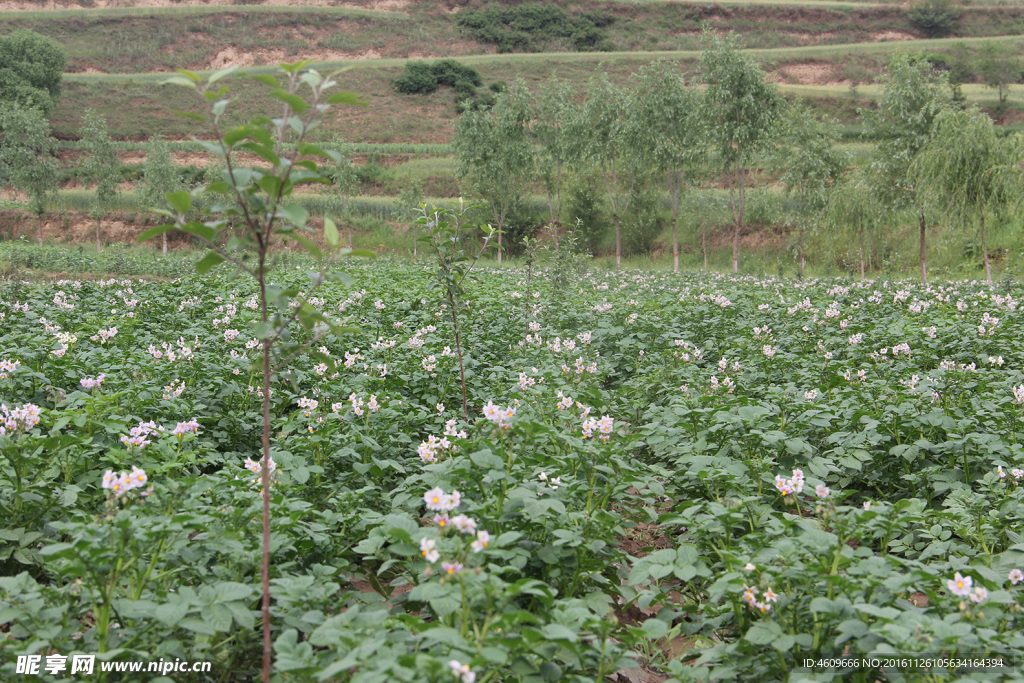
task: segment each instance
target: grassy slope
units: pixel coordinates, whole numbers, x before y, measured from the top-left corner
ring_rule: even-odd
[[[486,53],[494,50],[459,35],[455,16],[433,2],[408,6],[406,14],[328,8],[323,13],[310,8],[223,8],[215,13],[210,7],[155,8],[147,15],[141,9],[7,13],[0,24],[0,31],[26,27],[54,37],[68,47],[72,71],[95,70],[120,73],[170,70],[175,67],[206,68],[226,46],[251,54],[254,63],[269,62],[276,55],[295,57],[325,55],[332,51],[355,55],[369,51],[376,57],[399,58],[420,55],[439,56]],[[765,49],[870,42],[898,36],[926,37],[913,27],[903,9],[896,7],[717,5],[678,3],[574,3],[578,9],[598,9],[617,18],[605,31],[618,52],[699,50],[700,27],[705,22],[719,30],[733,30],[743,35],[747,45]],[[975,9],[964,16],[956,37],[1002,36],[1024,33],[1024,8]],[[535,46],[539,52],[560,52],[570,46],[555,39]]]

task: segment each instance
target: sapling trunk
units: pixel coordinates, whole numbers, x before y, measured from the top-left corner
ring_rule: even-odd
[[[805,265],[804,240],[804,228],[801,226],[798,231],[799,249],[799,278],[804,279]]]
[[[96,240],[97,252],[100,252],[102,247],[101,246],[100,234],[101,226],[101,220],[99,216],[97,216],[96,221]]]
[[[462,400],[464,411],[464,416],[467,421],[469,420],[468,413],[468,405],[466,395],[466,385],[464,371],[463,356],[461,350],[461,344],[455,304],[453,297],[450,294],[448,300],[452,311],[453,325],[456,344],[456,351],[459,359],[460,377],[462,392]]]
[[[270,663],[272,659],[272,649],[270,619],[269,558],[270,536],[270,428],[271,424],[269,407],[270,383],[270,339],[264,341],[263,358],[263,392],[262,403],[263,425],[262,447],[263,453],[261,475],[263,505],[262,510],[262,562],[261,560],[263,660],[262,680],[266,683],[270,682]],[[268,321],[264,264],[265,254],[260,254],[259,281],[261,300],[261,319],[264,324]]]
[[[924,213],[919,211],[920,243],[920,255],[921,277],[921,282],[925,284],[927,280],[926,257],[926,225]]]
[[[39,247],[43,247],[43,217],[40,212],[37,219],[38,241]]]
[[[983,253],[983,257],[986,275],[986,282],[992,285],[991,265],[987,249],[986,232],[983,216],[981,219],[981,240]]]
[[[671,187],[672,191],[672,205],[673,225],[672,230],[673,252],[673,273],[679,273],[679,254],[677,233],[679,212],[680,196],[681,189],[678,175],[673,174]]]
[[[613,217],[615,229],[615,245],[616,265],[616,269],[621,269],[621,253],[620,230],[620,218],[618,212],[613,213]]]

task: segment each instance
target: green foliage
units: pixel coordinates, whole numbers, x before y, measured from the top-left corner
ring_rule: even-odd
[[[68,63],[64,49],[52,39],[27,29],[20,29],[0,37],[0,103],[11,103],[24,108],[37,108],[47,117],[60,97],[62,76]]]
[[[54,141],[50,135],[50,127],[42,110],[37,108],[28,108],[8,103],[0,106],[0,133],[2,137],[0,144],[0,177],[4,177],[17,189],[29,195],[33,212],[41,217],[46,208],[47,201],[58,189],[58,169]]]
[[[623,251],[625,255],[638,255],[649,254],[657,238],[665,226],[661,213],[661,209],[663,205],[662,194],[656,187],[650,187],[636,193],[631,201],[629,211],[623,216],[622,225]]]
[[[528,3],[520,5],[507,5],[491,4],[481,9],[465,8],[458,13],[457,24],[464,33],[477,41],[496,45],[499,52],[543,52],[554,40],[567,41],[576,51],[613,50],[602,29],[614,22],[614,17],[599,11],[572,15],[559,5]]]
[[[997,91],[999,99],[999,109],[1005,110],[1009,84],[1019,83],[1022,73],[1022,68],[1015,51],[1000,43],[987,42],[982,45],[977,63],[977,68],[983,84],[989,88]]]
[[[118,193],[121,179],[121,163],[108,133],[106,122],[92,110],[86,110],[82,119],[81,135],[85,160],[82,166],[82,176],[84,181],[96,184],[95,201],[92,211],[95,217],[103,215]]]
[[[951,0],[916,0],[908,11],[908,17],[913,25],[926,33],[931,37],[940,37],[955,31],[961,18],[962,10]]]
[[[575,224],[581,248],[591,252],[596,251],[601,245],[611,225],[605,200],[605,190],[597,173],[590,169],[584,169],[572,177],[567,185],[565,215],[570,225]]]
[[[167,141],[160,136],[149,139],[142,179],[138,186],[138,192],[144,205],[159,209],[169,209],[165,198],[166,194],[177,192],[185,188],[179,169],[174,163]]]
[[[734,221],[733,246],[733,273],[738,272],[739,239],[745,209],[747,167],[752,157],[768,147],[784,114],[786,103],[775,86],[766,82],[764,73],[753,57],[740,51],[734,34],[722,39],[706,27],[703,34],[704,49],[701,54],[701,74],[706,87],[702,100],[703,138],[714,156],[716,165],[725,171],[729,179],[730,200]]]
[[[884,206],[894,211],[917,205],[916,186],[910,169],[916,155],[930,141],[935,117],[952,101],[945,75],[934,70],[922,54],[896,53],[890,58],[885,75],[881,79],[883,89],[877,110],[860,110],[865,125],[864,136],[875,141],[868,178],[878,198]]]
[[[403,73],[393,82],[397,91],[404,94],[429,94],[434,92],[442,85],[454,88],[458,94],[464,97],[473,95],[476,87],[482,84],[480,73],[471,67],[462,64],[453,59],[445,59],[429,64],[425,62],[407,62]]]
[[[795,107],[790,110],[775,158],[775,165],[784,171],[780,180],[784,184],[787,194],[796,198],[801,220],[812,220],[827,204],[830,192],[839,181],[850,164],[849,153],[836,149],[838,134],[834,127],[817,120],[810,111],[802,107]]]
[[[529,123],[533,117],[530,97],[524,82],[518,80],[515,85],[498,95],[494,106],[490,110],[465,112],[459,120],[452,141],[458,161],[456,176],[474,194],[481,196],[489,207],[494,229],[498,230],[498,259],[501,263],[502,230],[511,209],[521,203],[532,179],[536,154],[529,136]],[[517,234],[510,245],[519,243],[523,235]]]

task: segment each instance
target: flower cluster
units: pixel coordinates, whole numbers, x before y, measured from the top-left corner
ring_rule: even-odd
[[[19,361],[2,360],[0,363],[0,380],[7,379],[9,375],[15,372],[20,364]]]
[[[186,422],[178,422],[175,428],[171,433],[173,435],[180,436],[192,433],[197,433],[199,429],[199,422],[193,417],[192,419]]]
[[[483,413],[485,418],[501,428],[508,429],[512,419],[516,414],[517,410],[515,406],[510,406],[504,410],[489,401],[483,408]]]
[[[244,465],[245,468],[254,474],[253,485],[254,488],[259,488],[261,494],[263,493],[262,484],[262,477],[263,463],[262,458],[258,460],[254,460],[250,458],[246,458]],[[277,469],[277,465],[273,458],[269,456],[268,461],[268,478],[272,484]]]
[[[304,416],[309,417],[312,411],[318,407],[319,403],[316,399],[302,398],[298,399],[297,403],[298,407],[304,410]]]
[[[987,589],[980,585],[974,587],[972,577],[963,577],[960,572],[956,572],[953,579],[947,581],[947,585],[951,593],[956,596],[963,597],[969,597],[972,602],[980,604],[988,597],[988,593]]]
[[[450,494],[446,494],[439,486],[424,493],[423,499],[428,510],[440,512],[446,512],[458,507],[461,502],[461,495],[459,491],[455,490]]]
[[[177,386],[172,380],[171,384],[164,387],[163,400],[169,401],[180,397],[183,393],[185,389],[185,382],[181,380]]]
[[[610,416],[606,415],[599,419],[591,417],[585,418],[582,425],[582,434],[584,438],[590,438],[596,428],[598,435],[601,441],[608,442],[613,429],[614,421]]]
[[[752,610],[756,610],[765,613],[771,610],[772,603],[777,602],[778,595],[770,588],[766,589],[762,596],[763,600],[758,600],[757,596],[761,593],[758,588],[753,586],[745,586],[742,598]]]
[[[129,448],[134,447],[140,450],[151,443],[151,439],[146,437],[158,436],[164,432],[164,428],[158,425],[153,421],[147,422],[140,422],[137,427],[131,429],[128,436],[124,436],[120,437],[120,442]]]
[[[460,679],[461,683],[475,683],[476,677],[476,673],[471,670],[469,664],[463,664],[458,661],[453,659],[448,662],[448,664],[455,676]]]
[[[31,403],[27,403],[19,408],[10,409],[4,404],[0,404],[0,435],[21,430],[26,432],[30,430],[39,423],[39,417],[41,412],[41,408]]]
[[[86,389],[92,389],[101,387],[105,380],[105,374],[101,374],[94,378],[83,377],[80,381],[80,385]]]
[[[776,475],[775,480],[775,485],[778,491],[783,495],[794,495],[802,492],[805,482],[804,473],[799,469],[794,469],[791,478],[787,479],[780,475]]]
[[[132,490],[141,489],[146,486],[148,479],[145,471],[133,465],[131,472],[127,473],[122,471],[119,475],[111,470],[107,470],[103,476],[101,485],[102,489],[110,491],[117,499]],[[144,497],[148,497],[152,492],[152,487],[140,493]]]
[[[97,334],[90,337],[90,340],[105,344],[118,334],[117,328],[112,326],[108,330],[100,329]]]

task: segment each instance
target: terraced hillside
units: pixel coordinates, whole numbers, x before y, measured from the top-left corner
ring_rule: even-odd
[[[554,74],[581,97],[589,78],[605,71],[618,84],[656,58],[674,60],[688,77],[696,76],[704,26],[720,34],[735,32],[788,100],[805,102],[819,118],[838,126],[847,143],[861,143],[861,110],[872,108],[880,90],[876,82],[893,51],[923,50],[938,69],[956,69],[965,101],[982,105],[1008,132],[1024,123],[1024,87],[1012,82],[999,97],[975,66],[985,51],[995,50],[1014,63],[1024,51],[1024,4],[974,3],[938,37],[903,5],[866,2],[761,2],[705,3],[660,1],[643,3],[590,1],[549,3],[533,24],[494,24],[494,17],[517,6],[480,2],[355,1],[341,4],[298,0],[293,4],[225,4],[147,0],[100,1],[86,5],[25,2],[1,2],[0,33],[27,28],[55,39],[69,54],[62,99],[51,116],[53,134],[64,143],[63,160],[73,168],[84,110],[93,109],[107,121],[112,137],[122,143],[121,160],[128,165],[120,201],[125,211],[141,206],[131,194],[146,157],[147,140],[156,134],[183,144],[175,154],[175,162],[191,168],[189,178],[199,181],[212,160],[186,140],[196,131],[195,122],[174,113],[194,109],[195,102],[186,91],[162,83],[177,67],[202,72],[237,65],[242,73],[268,72],[279,62],[309,59],[321,70],[351,67],[341,78],[343,85],[370,102],[367,108],[338,108],[315,133],[319,142],[347,148],[360,169],[356,192],[381,218],[390,212],[379,203],[396,197],[409,180],[419,181],[427,197],[454,197],[464,192],[454,177],[449,142],[460,111],[452,88],[443,87],[430,94],[400,94],[393,85],[409,62],[454,58],[480,72],[483,94],[521,78],[535,92]],[[265,106],[253,98],[257,84],[236,78],[231,87],[237,98],[230,123],[249,118]],[[87,206],[88,188],[67,171],[63,207]],[[710,191],[725,187],[714,180],[704,187]],[[533,192],[543,193],[539,177]]]

